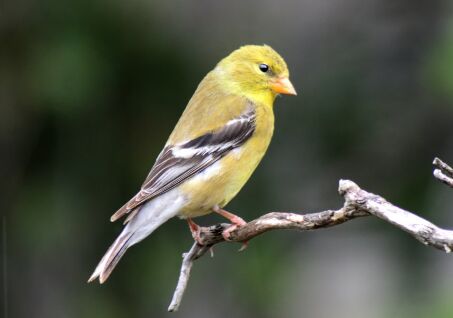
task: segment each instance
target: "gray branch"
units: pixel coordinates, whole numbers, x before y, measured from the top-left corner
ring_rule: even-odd
[[[397,207],[379,196],[361,189],[358,185],[349,180],[340,180],[338,190],[345,202],[342,208],[338,209],[306,214],[300,214],[284,212],[272,212],[264,215],[231,232],[229,242],[245,242],[267,231],[279,229],[286,229],[306,231],[338,225],[353,219],[371,215],[379,218],[410,234],[419,241],[426,245],[434,247],[447,253],[451,252],[453,248],[453,231],[440,228],[428,221],[410,212]],[[178,283],[168,310],[177,312],[190,276],[190,272],[194,261],[202,256],[214,245],[225,241],[222,235],[223,231],[228,228],[231,224],[224,223],[200,228],[200,243],[195,242],[189,252],[184,254]],[[432,162],[437,168],[434,173],[435,177],[453,188],[453,169],[437,158]],[[436,173],[438,169],[443,177],[439,178]]]
[[[453,168],[452,168],[438,158],[434,158],[433,165],[437,168],[433,172],[434,177],[441,181],[443,183],[453,188]]]

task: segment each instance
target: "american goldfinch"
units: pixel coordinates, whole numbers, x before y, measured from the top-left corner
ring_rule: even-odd
[[[199,85],[138,193],[111,217],[112,222],[126,215],[124,229],[108,250],[89,279],[89,283],[97,278],[103,284],[128,248],[144,239],[158,227],[171,218],[177,216],[187,220],[195,239],[198,226],[193,222],[192,218],[215,212],[229,219],[233,225],[223,233],[227,240],[231,230],[246,223],[241,218],[222,209],[240,190],[252,174],[268,148],[274,129],[273,103],[278,94],[296,95],[296,91],[289,80],[289,71],[283,58],[269,46],[246,45],[236,50],[219,62],[213,70],[206,75]]]

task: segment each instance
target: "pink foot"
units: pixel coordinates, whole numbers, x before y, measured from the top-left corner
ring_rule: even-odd
[[[187,221],[193,238],[199,245],[203,245],[203,243],[201,239],[200,234],[201,231],[199,226],[194,222],[193,222],[191,218],[187,218]]]
[[[232,232],[238,228],[243,226],[247,223],[240,217],[216,206],[217,207],[214,207],[213,211],[221,215],[229,220],[232,224],[232,225],[223,231],[222,234],[223,238],[227,241],[230,241],[231,232]],[[246,249],[248,245],[248,241],[244,241],[246,242],[242,242],[242,245],[239,251],[242,251]]]

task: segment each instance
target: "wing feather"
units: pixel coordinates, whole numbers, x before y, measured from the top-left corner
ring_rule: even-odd
[[[138,213],[138,209],[141,204],[174,188],[194,175],[210,166],[222,158],[230,151],[240,146],[248,140],[252,135],[255,129],[256,114],[252,103],[248,102],[249,104],[245,111],[239,116],[229,121],[226,125],[219,129],[202,135],[194,139],[175,145],[167,145],[158,157],[154,165],[143,184],[140,191],[111,217],[111,221],[115,221],[131,211],[136,211],[134,214]],[[132,218],[128,217],[127,221]]]

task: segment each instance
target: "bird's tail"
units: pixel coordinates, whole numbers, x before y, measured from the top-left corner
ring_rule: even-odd
[[[171,191],[147,202],[138,208],[141,211],[132,212],[132,217],[128,220],[127,224],[119,236],[110,247],[99,263],[88,281],[91,282],[98,278],[101,284],[106,281],[121,258],[128,248],[144,239],[165,222],[172,217],[176,216],[185,202],[178,192]]]
[[[129,243],[134,233],[135,232],[131,232],[125,233],[127,231],[123,231],[109,248],[97,266],[95,270],[87,282],[91,282],[99,277],[99,281],[101,284],[105,282],[115,268],[119,261],[126,251],[128,247],[133,245]]]

